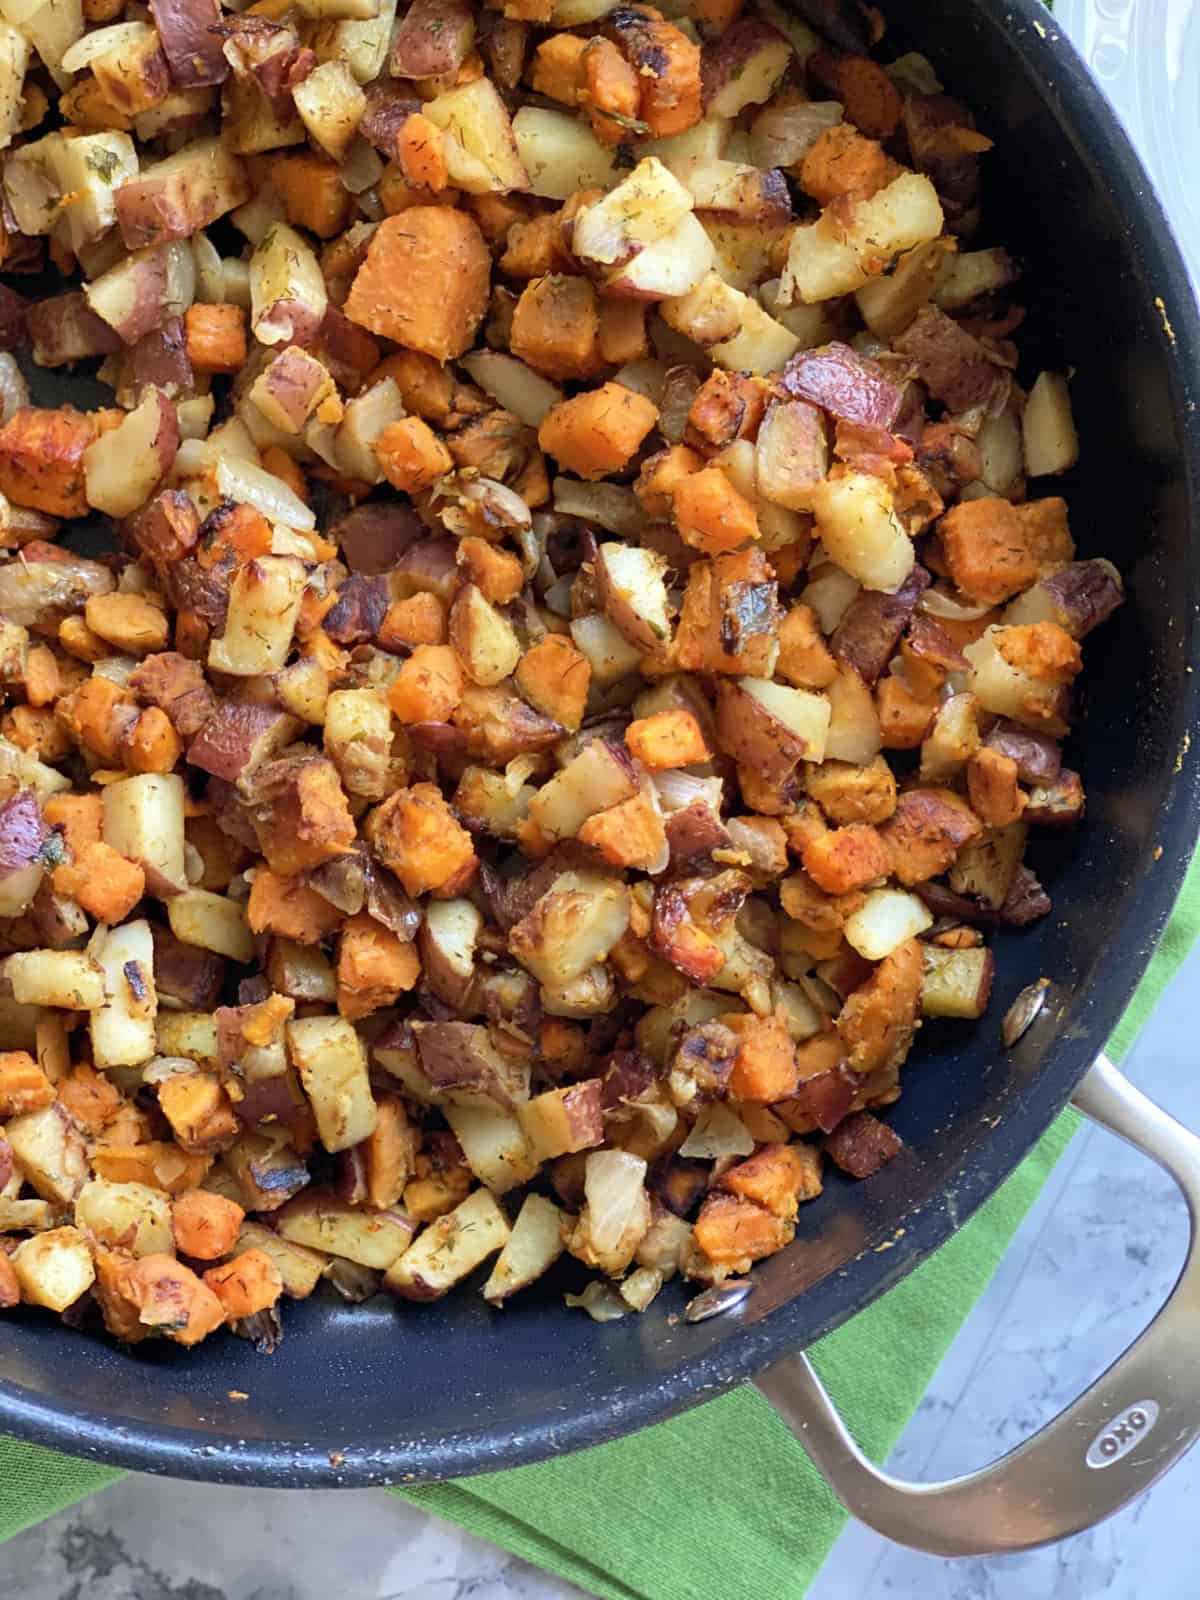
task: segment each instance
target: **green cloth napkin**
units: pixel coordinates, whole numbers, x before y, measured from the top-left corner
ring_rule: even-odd
[[[741,1593],[787,1600],[803,1595],[844,1522],[844,1513],[793,1437],[771,1408],[750,1389],[739,1389],[640,1434],[549,1462],[459,1482],[401,1490],[410,1500],[609,1600],[693,1600],[698,1593]],[[1070,1111],[1055,1124],[1021,1167],[961,1231],[890,1293],[814,1348],[815,1363],[864,1448],[878,1459],[894,1444],[965,1316],[990,1279],[1021,1219],[1070,1139],[1078,1120]],[[0,1541],[115,1482],[122,1473],[10,1439],[0,1439]],[[1119,1060],[1200,932],[1200,861],[1194,859],[1163,941],[1109,1045]]]

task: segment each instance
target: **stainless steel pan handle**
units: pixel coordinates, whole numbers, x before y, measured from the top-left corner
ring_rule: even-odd
[[[757,1379],[757,1386],[783,1417],[850,1512],[886,1537],[922,1551],[951,1557],[1026,1550],[1064,1538],[1101,1522],[1139,1495],[1188,1450],[1200,1434],[1200,1373],[1196,1357],[1200,1328],[1200,1140],[1148,1100],[1101,1055],[1077,1090],[1073,1104],[1091,1119],[1142,1151],[1173,1177],[1187,1201],[1192,1231],[1186,1263],[1168,1300],[1149,1327],[1088,1391],[1036,1434],[996,1462],[968,1475],[933,1484],[907,1483],[879,1470],[859,1451],[808,1359],[799,1354],[776,1363]]]

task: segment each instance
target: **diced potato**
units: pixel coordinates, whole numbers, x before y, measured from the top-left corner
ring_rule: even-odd
[[[7,148],[20,125],[22,89],[30,54],[30,46],[26,37],[16,28],[5,22],[0,30],[0,148]]]
[[[595,571],[604,608],[612,622],[634,648],[650,652],[670,639],[665,558],[654,551],[623,544],[605,543],[599,547]]]
[[[341,161],[354,137],[366,106],[365,95],[345,61],[334,59],[323,62],[292,90],[296,109],[312,137],[334,161]]]
[[[622,266],[646,247],[671,234],[685,215],[693,211],[693,196],[657,158],[650,156],[640,161],[633,171],[598,202],[582,208],[575,217],[571,242],[573,253],[582,261],[598,268]]]
[[[715,364],[728,370],[767,373],[780,369],[801,346],[798,338],[769,315],[758,302],[723,281],[716,272],[709,272],[690,292],[664,302],[661,309],[664,322],[704,347]]]
[[[76,1302],[91,1286],[95,1278],[92,1256],[83,1234],[74,1227],[66,1226],[43,1233],[22,1242],[9,1258],[17,1277],[23,1301],[62,1313]]]
[[[502,1194],[527,1181],[536,1173],[539,1163],[516,1115],[497,1106],[482,1104],[471,1105],[445,1104],[443,1112],[461,1146],[468,1165],[475,1176],[496,1194]]]
[[[921,1001],[922,1013],[927,1016],[944,1016],[973,1020],[983,1015],[990,996],[994,966],[993,954],[983,946],[958,950],[922,945],[924,975]]]
[[[490,1304],[498,1305],[540,1277],[557,1260],[563,1249],[561,1228],[563,1213],[552,1201],[538,1194],[530,1194],[525,1199],[507,1240],[482,1291],[484,1297]]]
[[[863,473],[851,472],[839,478],[825,480],[814,488],[811,499],[823,543],[831,560],[867,588],[892,592],[905,581],[916,562],[912,543],[894,513],[890,491],[881,479]]]
[[[183,779],[175,774],[139,774],[107,785],[103,791],[103,841],[125,857],[140,864],[146,872],[148,893],[159,895],[185,888],[187,882],[184,862],[185,828]]]
[[[260,344],[272,345],[313,337],[323,320],[328,302],[326,287],[315,253],[303,236],[285,223],[276,223],[267,231],[250,260],[251,325]]]
[[[170,1199],[163,1191],[138,1183],[116,1183],[100,1178],[93,1178],[83,1187],[76,1201],[75,1221],[88,1233],[109,1246],[128,1250],[136,1256],[158,1253],[172,1253],[174,1247]]]
[[[35,950],[11,955],[5,963],[4,970],[16,1002],[21,1005],[56,1007],[69,1010],[96,1011],[105,1003],[104,976],[99,965],[88,952],[68,950]]]
[[[8,1120],[5,1130],[5,1137],[12,1151],[15,1164],[25,1180],[43,1200],[63,1205],[71,1204],[84,1186],[88,1175],[87,1154],[82,1136],[59,1106],[55,1105]]]
[[[154,946],[149,922],[143,919],[110,929],[97,928],[88,949],[103,970],[105,1003],[91,1014],[90,1028],[94,1064],[100,1068],[137,1065],[147,1060],[156,1052],[157,993],[154,976]]]
[[[367,1138],[375,1127],[377,1114],[369,1083],[366,1050],[354,1027],[342,1017],[315,1016],[288,1022],[286,1032],[289,1053],[313,1108],[321,1141],[327,1150],[334,1152],[347,1149]]]
[[[203,889],[191,888],[167,900],[168,918],[172,932],[183,943],[210,950],[240,963],[250,963],[254,954],[254,941],[247,925],[244,908],[226,897]]]
[[[498,684],[511,675],[521,656],[520,644],[512,626],[483,595],[476,585],[468,583],[461,588],[451,609],[449,624],[451,642],[469,677],[476,683],[486,687]]]
[[[591,667],[593,684],[598,688],[603,688],[629,676],[640,664],[642,652],[632,645],[610,619],[596,612],[574,619],[570,625],[571,636],[578,649],[587,659]]]
[[[509,947],[518,960],[545,985],[552,989],[583,976],[597,963],[602,962],[625,931],[630,919],[630,893],[621,881],[597,873],[574,871],[562,874],[528,914],[509,933]]]
[[[427,1226],[408,1249],[386,1272],[384,1286],[404,1299],[426,1301],[440,1298],[486,1259],[506,1244],[511,1232],[507,1219],[489,1189],[483,1188],[473,1192],[453,1210]]]
[[[387,791],[388,769],[392,746],[392,727],[390,711],[382,695],[372,689],[350,689],[331,692],[326,704],[323,735],[324,748],[337,768],[344,788],[348,794],[374,800],[383,798]]]
[[[530,801],[529,814],[541,832],[550,840],[575,837],[586,818],[631,798],[638,790],[638,780],[631,762],[620,747],[603,740],[592,740],[559,772],[542,785]]]
[[[296,557],[265,555],[245,563],[236,573],[231,586],[225,632],[210,644],[208,659],[210,669],[239,676],[259,676],[285,667],[306,584],[305,566]]]
[[[396,0],[378,0],[376,13],[366,20],[343,20],[324,22],[315,29],[309,41],[320,62],[344,62],[359,85],[368,84],[378,77],[384,68],[396,12]]]
[[[218,1063],[217,1027],[215,1017],[198,1011],[176,1011],[163,1009],[159,1012],[156,1022],[157,1054],[168,1057],[190,1059],[205,1070],[215,1070]]]
[[[530,192],[539,197],[563,201],[580,189],[595,187],[607,188],[615,179],[614,153],[599,142],[586,122],[565,113],[526,105],[520,109],[512,121],[512,130],[520,160],[528,175]]]
[[[327,1191],[306,1190],[275,1214],[279,1233],[286,1241],[339,1256],[377,1270],[387,1270],[410,1245],[416,1227],[398,1212],[377,1212],[352,1208]]]
[[[853,292],[885,270],[895,256],[940,236],[944,216],[935,189],[927,177],[911,172],[902,174],[868,200],[856,202],[850,223],[844,226],[829,209],[815,222],[795,229],[781,286],[783,300],[811,304]]]
[[[326,1253],[285,1238],[279,1233],[253,1221],[246,1221],[242,1226],[235,1247],[235,1254],[250,1248],[262,1250],[274,1262],[283,1280],[285,1293],[294,1298],[305,1298],[312,1293],[320,1279],[329,1259]]]
[[[561,1155],[594,1147],[603,1143],[604,1131],[600,1097],[600,1079],[592,1078],[558,1089],[549,1090],[518,1107],[518,1118],[539,1162],[552,1160]]]
[[[933,917],[918,897],[900,890],[876,889],[866,895],[863,905],[846,920],[843,930],[847,942],[868,961],[881,961],[907,940],[920,934],[932,925]]]
[[[450,182],[471,194],[502,193],[531,186],[505,103],[489,77],[481,76],[452,88],[424,104],[422,113],[442,131],[446,164]]]
[[[1079,457],[1079,441],[1074,422],[1067,380],[1062,373],[1042,371],[1029,394],[1022,420],[1025,465],[1030,476],[1036,477],[1064,472],[1076,464]]]

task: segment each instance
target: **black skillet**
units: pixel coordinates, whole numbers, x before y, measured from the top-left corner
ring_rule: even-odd
[[[1071,749],[1089,792],[1088,821],[1076,835],[1056,835],[1035,865],[1054,897],[1055,913],[1030,930],[997,939],[997,992],[984,1022],[927,1027],[905,1073],[905,1097],[889,1115],[907,1150],[864,1184],[831,1178],[821,1199],[803,1209],[795,1245],[756,1269],[754,1292],[736,1310],[692,1326],[678,1318],[687,1290],[669,1285],[646,1314],[601,1326],[562,1306],[561,1282],[549,1281],[496,1314],[469,1290],[420,1309],[380,1300],[352,1309],[322,1297],[287,1307],[286,1340],[270,1358],[231,1338],[185,1352],[165,1343],[121,1350],[34,1315],[6,1314],[0,1351],[0,1431],[125,1467],[205,1480],[281,1486],[357,1486],[447,1478],[511,1466],[615,1438],[757,1376],[853,1510],[893,1537],[946,1554],[1026,1547],[1097,1522],[1166,1469],[1200,1430],[1200,1407],[1188,1401],[1183,1319],[1200,1295],[1186,1269],[1175,1299],[1135,1349],[1051,1428],[987,1473],[922,1492],[886,1481],[854,1455],[800,1351],[870,1303],[939,1246],[1004,1180],[1075,1092],[1082,1107],[1172,1167],[1200,1208],[1200,1147],[1096,1060],[1167,922],[1199,821],[1195,615],[1199,587],[1194,526],[1200,511],[1200,326],[1182,261],[1143,169],[1101,94],[1039,0],[890,0],[891,40],[923,51],[997,144],[986,163],[986,237],[1022,253],[1033,303],[1024,346],[1029,371],[1070,362],[1084,461],[1064,485],[1082,553],[1110,556],[1125,574],[1129,600],[1089,653],[1086,730]],[[1014,1051],[1000,1049],[997,1021],[1022,987],[1043,975],[1053,980],[1050,1004]]]

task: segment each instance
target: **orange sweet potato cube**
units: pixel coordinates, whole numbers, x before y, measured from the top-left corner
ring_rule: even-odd
[[[354,1021],[394,1002],[401,993],[412,990],[420,975],[420,961],[414,943],[402,941],[390,930],[364,912],[346,920],[342,927],[337,968],[337,1003],[340,1014]]]
[[[750,1200],[731,1194],[715,1194],[706,1199],[695,1224],[694,1237],[696,1245],[711,1262],[737,1273],[747,1272],[755,1261],[775,1253],[790,1243],[794,1233],[793,1225]]]
[[[519,693],[535,709],[571,731],[578,729],[582,719],[590,686],[591,668],[589,661],[566,635],[552,633],[525,652],[513,677]]]
[[[720,555],[759,537],[757,516],[753,506],[740,494],[720,468],[708,467],[681,478],[674,491],[674,513],[680,536],[685,543],[709,555]]]
[[[0,1116],[9,1117],[44,1108],[55,1100],[55,1089],[40,1066],[26,1051],[0,1052]]]
[[[151,1254],[125,1264],[118,1277],[117,1294],[136,1308],[138,1320],[144,1328],[164,1334],[175,1342],[187,1346],[195,1345],[226,1321],[225,1308],[209,1286],[175,1258],[164,1254]]]
[[[891,868],[891,858],[878,830],[870,824],[851,824],[845,827],[833,829],[805,844],[800,856],[805,870],[820,888],[833,895],[847,894],[887,876]]]
[[[261,1249],[253,1248],[242,1252],[230,1261],[207,1270],[203,1275],[203,1282],[219,1301],[227,1318],[233,1322],[268,1309],[276,1303],[283,1291],[282,1277],[274,1261]]]
[[[468,350],[487,309],[492,265],[491,252],[476,222],[466,212],[447,206],[412,206],[383,220],[372,236],[365,259],[352,284],[344,307],[346,318],[372,332],[442,361],[456,358]]]
[[[1006,499],[990,496],[959,503],[941,519],[938,529],[947,564],[956,586],[969,598],[995,606],[1033,583],[1039,575],[1039,564],[1029,547],[1017,509]]]
[[[17,504],[69,519],[88,514],[83,457],[96,435],[91,417],[67,405],[56,410],[21,406],[0,430],[0,491]]]
[[[399,721],[406,724],[448,721],[461,700],[465,681],[459,659],[452,646],[441,644],[421,644],[414,649],[390,687],[388,696],[390,708]]]
[[[199,1260],[215,1260],[229,1253],[234,1247],[245,1216],[243,1208],[227,1197],[197,1188],[180,1195],[172,1202],[171,1213],[176,1248],[184,1255]]]
[[[427,783],[421,783],[398,790],[368,814],[365,829],[368,841],[385,866],[397,874],[407,893],[414,896],[429,892],[448,898],[460,892],[470,882],[478,865],[471,837],[458,822],[437,786]]]
[[[814,1198],[821,1193],[821,1152],[815,1145],[793,1144],[766,1144],[751,1157],[725,1172],[720,1181],[721,1188],[760,1205],[775,1216],[788,1221],[795,1220],[799,1201]]]
[[[658,419],[658,410],[648,398],[611,381],[594,390],[586,391],[551,407],[540,425],[538,436],[540,447],[568,470],[587,480],[598,480],[618,471],[630,461]]]
[[[712,754],[707,748],[698,722],[692,713],[681,709],[661,712],[633,721],[626,730],[626,743],[631,753],[650,771],[663,770],[706,762]]]
[[[739,1038],[738,1048],[729,1082],[729,1093],[735,1098],[761,1104],[769,1104],[795,1093],[798,1081],[794,1047],[786,1028],[778,1016],[760,1018],[748,1012],[723,1016],[722,1020]]]

